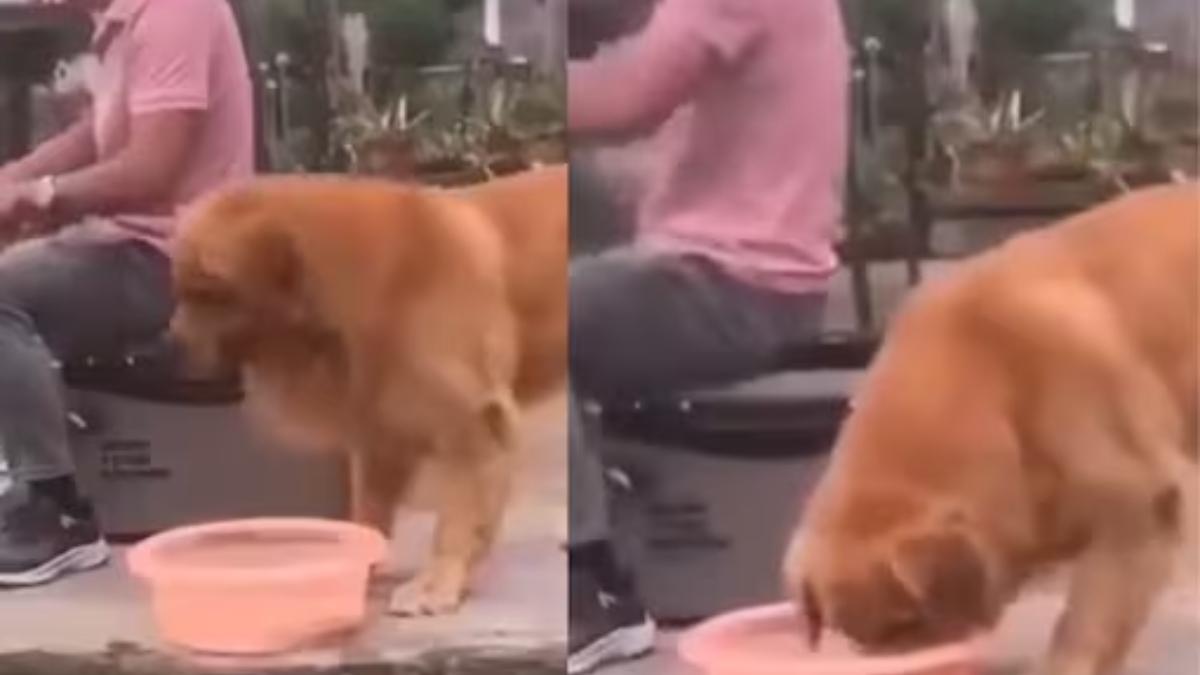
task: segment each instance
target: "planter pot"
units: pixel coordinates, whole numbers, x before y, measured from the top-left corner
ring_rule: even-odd
[[[491,161],[488,168],[493,175],[500,176],[515,174],[528,170],[529,164],[522,158],[504,158]]]
[[[418,172],[416,178],[418,183],[440,187],[458,187],[470,185],[485,181],[488,175],[478,169],[464,169],[457,171],[435,172]]]
[[[906,225],[893,223],[864,231],[844,240],[837,245],[838,255],[845,260],[891,261],[906,259],[914,255],[924,254],[924,243],[918,240],[918,233],[908,230]]]
[[[928,191],[932,209],[939,219],[967,219],[985,217],[1028,215],[1054,216],[1078,212],[1114,195],[1114,186],[1093,180],[1089,181],[1032,181],[1022,184],[962,185],[953,187],[931,186]]]
[[[651,615],[664,624],[688,623],[740,607],[782,600],[778,567],[803,502],[824,471],[830,449],[861,370],[781,373],[725,387],[654,400],[605,402],[600,418],[602,454],[610,469],[624,477],[613,503],[618,546],[629,560]]]
[[[484,171],[463,161],[449,159],[424,162],[417,165],[415,172],[415,180],[422,184],[443,187],[455,187],[469,185],[486,180],[487,176]]]
[[[962,183],[970,185],[1007,186],[1021,186],[1029,183],[1031,179],[1028,169],[1028,154],[1026,145],[1018,143],[983,143],[966,148],[961,154],[961,164],[959,168],[959,178]]]

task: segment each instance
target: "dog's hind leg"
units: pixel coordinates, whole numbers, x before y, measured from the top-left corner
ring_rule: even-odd
[[[448,450],[444,458],[452,479],[444,482],[437,514],[438,519],[432,556],[416,577],[398,589],[393,596],[390,608],[393,613],[404,615],[428,615],[443,614],[456,610],[465,598],[479,565],[491,549],[501,527],[517,464],[517,408],[510,394],[506,393],[489,404],[462,428],[458,446]]]

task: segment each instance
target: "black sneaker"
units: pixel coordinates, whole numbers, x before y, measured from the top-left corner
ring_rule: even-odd
[[[603,591],[590,573],[580,567],[572,567],[569,580],[569,624],[570,636],[567,675],[582,675],[610,663],[635,659],[652,652],[655,642],[656,626],[633,592],[615,594]]]
[[[95,569],[106,564],[111,555],[93,516],[77,517],[70,516],[51,500],[22,485],[14,485],[0,496],[0,586],[16,587],[33,586],[48,583],[68,574]]]

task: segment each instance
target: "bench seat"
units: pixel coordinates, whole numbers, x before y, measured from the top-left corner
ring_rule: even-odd
[[[149,343],[139,345],[120,355],[105,357],[95,357],[61,364],[63,378],[67,387],[74,390],[119,395],[142,401],[166,404],[205,406],[223,406],[240,402],[243,396],[240,380],[236,374],[219,377],[196,377],[186,373],[182,348],[164,336]]]

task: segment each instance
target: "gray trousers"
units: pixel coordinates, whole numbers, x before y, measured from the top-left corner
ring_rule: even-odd
[[[163,253],[145,242],[87,240],[80,238],[54,237],[23,242],[0,252],[0,449],[14,481],[30,481],[73,475],[74,466],[68,442],[67,416],[60,377],[54,362],[77,360],[88,356],[105,357],[117,355],[137,342],[150,340],[166,329],[172,308],[168,259]]]
[[[626,399],[639,396],[668,394],[697,387],[721,384],[761,374],[770,367],[782,347],[819,332],[825,301],[824,295],[792,295],[756,288],[731,277],[709,261],[693,257],[650,257],[626,247],[574,260],[570,273],[569,511],[570,545],[576,545],[607,538],[609,525],[606,487],[599,456],[588,445],[589,438],[580,405],[585,400]]]

